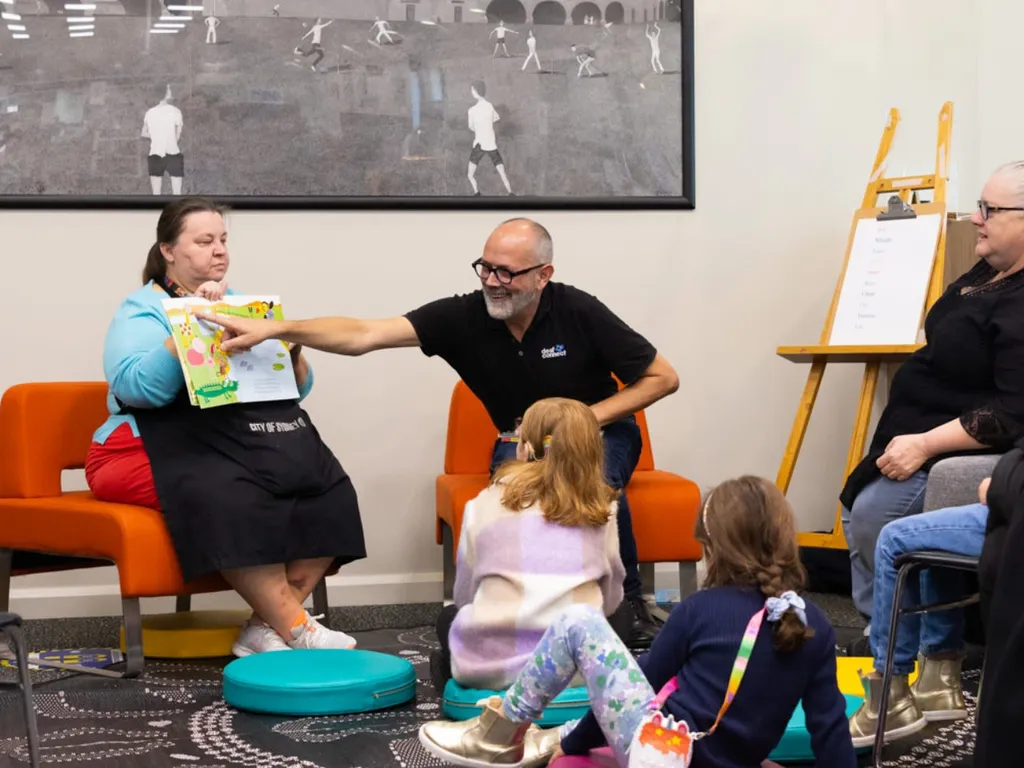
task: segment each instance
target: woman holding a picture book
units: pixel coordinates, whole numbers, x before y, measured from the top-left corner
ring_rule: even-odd
[[[162,511],[186,583],[218,571],[254,610],[233,646],[234,655],[303,648],[353,649],[354,638],[326,628],[304,610],[303,603],[327,571],[367,556],[356,492],[351,481],[300,405],[313,386],[313,372],[298,346],[290,347],[290,365],[278,364],[281,370],[293,369],[298,397],[200,408],[192,403],[194,378],[188,386],[164,299],[192,297],[217,301],[230,294],[225,279],[229,262],[222,208],[203,198],[178,198],[164,209],[157,225],[157,242],[150,249],[142,276],[143,285],[122,301],[107,332],[103,358],[110,416],[94,435],[85,467],[89,487],[100,500],[148,507]]]

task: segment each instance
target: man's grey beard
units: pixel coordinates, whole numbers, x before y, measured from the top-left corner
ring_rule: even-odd
[[[536,299],[538,291],[526,291],[516,294],[510,294],[505,298],[497,300],[492,298],[485,289],[483,293],[487,310],[492,319],[507,320],[521,311]]]

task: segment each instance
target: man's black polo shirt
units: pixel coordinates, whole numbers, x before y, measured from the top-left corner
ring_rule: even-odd
[[[499,431],[511,431],[526,409],[538,400],[549,397],[567,397],[591,405],[616,394],[617,388],[612,372],[627,385],[635,382],[654,360],[657,350],[595,297],[569,285],[550,281],[544,288],[536,315],[520,343],[516,340],[503,321],[489,317],[482,291],[439,299],[406,314],[417,334],[423,354],[444,358],[482,402]]]

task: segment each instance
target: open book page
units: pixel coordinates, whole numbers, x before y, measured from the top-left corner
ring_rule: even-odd
[[[221,347],[223,331],[220,327],[198,320],[193,313],[195,307],[217,314],[283,319],[282,307],[278,296],[251,296],[229,295],[216,302],[194,297],[164,299],[162,303],[169,319],[192,402],[202,408],[242,403],[295,399],[299,398],[292,361],[286,343],[269,339],[246,352],[225,353]]]

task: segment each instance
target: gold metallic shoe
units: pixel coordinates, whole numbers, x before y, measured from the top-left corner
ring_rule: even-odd
[[[968,715],[967,709],[961,686],[961,671],[963,658],[951,659],[932,659],[922,656],[919,660],[919,675],[911,689],[914,698],[925,719],[929,722],[935,722],[965,719]]]
[[[891,681],[887,711],[885,718],[885,728],[884,741],[888,742],[900,739],[922,730],[928,724],[910,692],[907,676],[894,676]],[[854,748],[871,746],[874,742],[879,715],[879,707],[882,691],[882,681],[880,677],[876,678],[861,675],[861,679],[865,694],[865,700],[859,709],[849,720],[849,728]]]
[[[541,768],[549,763],[551,757],[556,747],[560,745],[560,729],[556,727],[543,729],[534,726],[529,729],[525,736],[525,749],[521,768]]]
[[[488,768],[493,765],[505,768],[522,768],[525,752],[525,736],[531,723],[516,723],[506,718],[501,710],[502,702],[501,697],[492,697],[485,706],[480,716],[466,721],[434,721],[426,723],[419,729],[419,741],[427,751],[444,762],[468,768]]]

